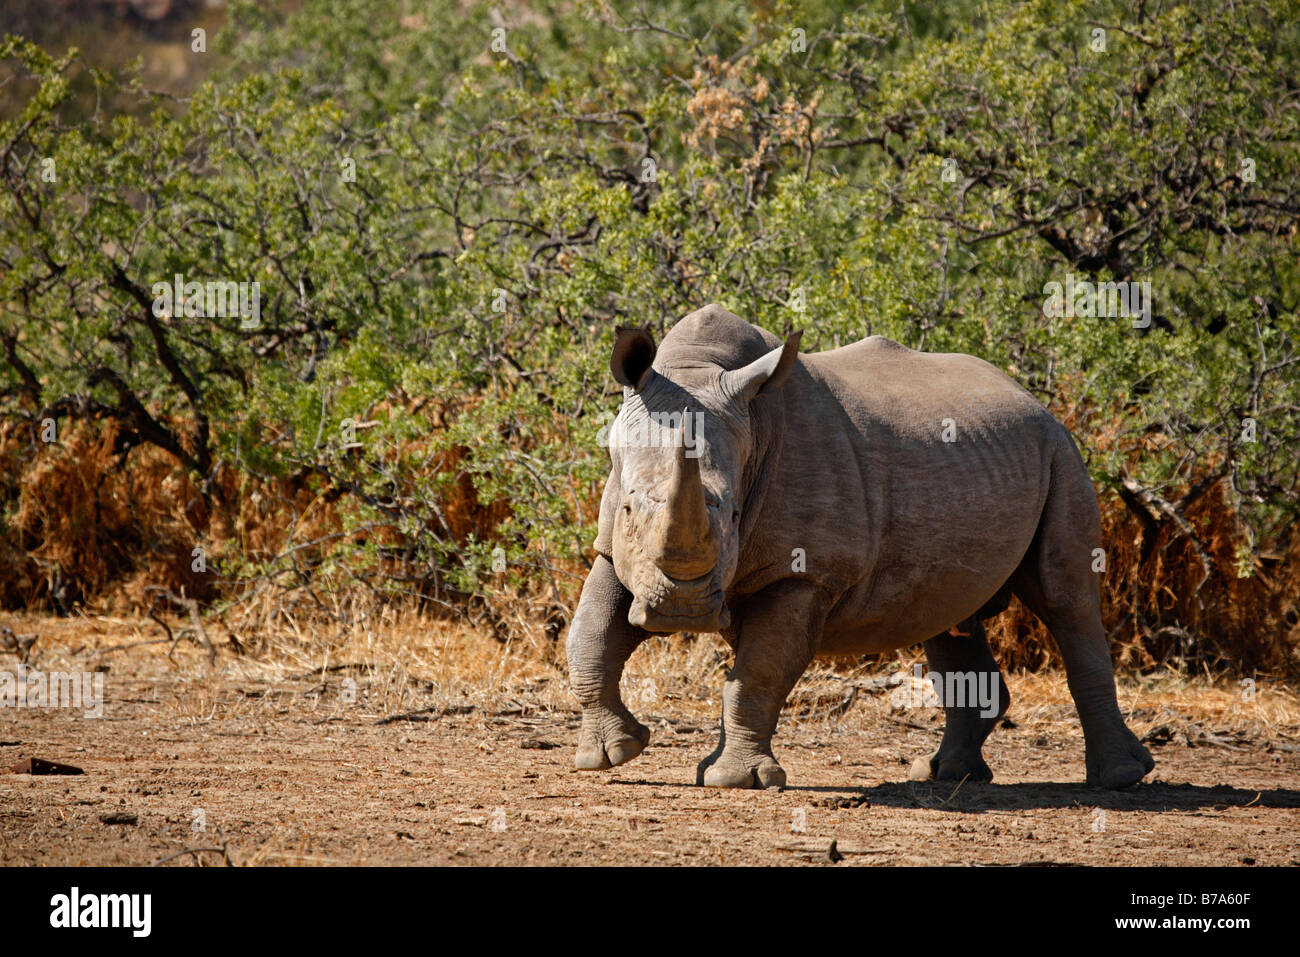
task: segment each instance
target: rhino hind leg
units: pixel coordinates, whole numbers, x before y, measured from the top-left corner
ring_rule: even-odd
[[[1155,762],[1148,751],[1128,728],[1118,708],[1111,661],[1107,647],[1104,628],[1099,613],[1038,611],[1031,600],[1025,602],[1042,619],[1057,641],[1066,665],[1068,685],[1078,711],[1085,738],[1086,781],[1090,785],[1113,789],[1121,789],[1135,784],[1154,768]]]
[[[983,625],[976,617],[963,623],[957,630],[965,634],[944,633],[924,642],[929,670],[943,679],[945,688],[972,689],[977,693],[971,701],[951,701],[944,695],[945,727],[940,747],[934,752],[918,757],[913,763],[908,777],[913,781],[940,780],[988,782],[994,775],[982,756],[983,744],[1009,706],[1011,699],[999,667],[991,652]],[[996,700],[979,700],[980,690],[997,695]],[[954,680],[948,676],[966,676],[968,680]]]
[[[1053,482],[1033,544],[1012,579],[1014,592],[1051,632],[1060,649],[1066,667],[1068,686],[1078,711],[1085,738],[1086,779],[1089,785],[1118,789],[1133,785],[1154,768],[1152,756],[1125,724],[1118,707],[1112,663],[1100,611],[1099,573],[1092,570],[1095,556],[1100,549],[1101,531],[1095,491],[1080,458],[1074,451],[1074,467],[1064,467],[1058,457],[1053,469]]]

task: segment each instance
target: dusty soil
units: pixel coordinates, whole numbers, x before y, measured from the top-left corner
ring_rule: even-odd
[[[71,709],[6,708],[0,711],[0,769],[32,756],[76,765],[86,772],[77,776],[0,775],[0,864],[25,864],[224,864],[826,864],[832,840],[843,857],[838,866],[894,864],[985,864],[1300,865],[1300,730],[1294,692],[1262,685],[1250,702],[1221,686],[1182,685],[1172,691],[1121,685],[1121,703],[1159,762],[1146,783],[1122,793],[1085,787],[1082,737],[1060,675],[1012,678],[1012,726],[998,728],[985,752],[998,780],[989,785],[907,783],[910,759],[937,746],[942,721],[934,709],[892,709],[887,694],[841,688],[826,708],[828,680],[792,702],[778,732],[777,751],[791,783],[784,791],[736,792],[694,787],[694,764],[713,747],[716,701],[665,695],[633,708],[653,729],[652,745],[636,761],[604,773],[571,771],[579,717],[565,707],[560,675],[539,677],[495,704],[456,704],[403,675],[408,694],[392,696],[393,676],[337,665],[302,672],[224,656],[211,671],[198,651],[178,648],[174,661],[155,645],[92,656],[84,648],[60,649],[36,663],[49,670],[107,663],[103,718],[88,719]],[[100,651],[124,637],[108,630],[96,640]],[[0,670],[16,670],[18,658],[0,656]]]

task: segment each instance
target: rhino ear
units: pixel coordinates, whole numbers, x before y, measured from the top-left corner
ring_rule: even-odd
[[[797,361],[799,343],[803,332],[797,331],[788,337],[784,344],[741,368],[723,373],[723,385],[725,392],[738,402],[746,404],[764,389],[778,387],[785,381]]]
[[[640,327],[633,328],[619,326],[616,331],[616,337],[611,356],[610,367],[614,377],[619,383],[639,393],[648,382],[652,371],[651,366],[657,350],[654,340],[649,331]]]

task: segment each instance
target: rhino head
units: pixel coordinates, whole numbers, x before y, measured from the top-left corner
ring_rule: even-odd
[[[729,627],[730,615],[724,596],[735,575],[740,547],[741,520],[748,489],[744,483],[756,451],[750,406],[761,392],[780,386],[797,360],[799,334],[741,367],[728,369],[700,357],[655,368],[656,345],[649,331],[639,328],[619,328],[611,356],[611,372],[624,389],[624,402],[607,438],[613,465],[602,503],[597,549],[611,556],[619,581],[633,594],[627,622],[649,632],[716,631]]]

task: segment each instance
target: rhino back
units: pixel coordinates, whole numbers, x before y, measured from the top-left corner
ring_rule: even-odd
[[[824,652],[884,650],[925,639],[974,613],[1005,583],[1031,544],[1046,499],[1054,458],[1063,454],[1079,457],[1067,432],[1030,394],[985,361],[966,355],[919,353],[877,336],[838,350],[803,357],[785,391],[783,443],[764,508],[765,566],[789,563],[793,549],[804,548],[807,575],[815,577],[835,602],[822,647]]]

